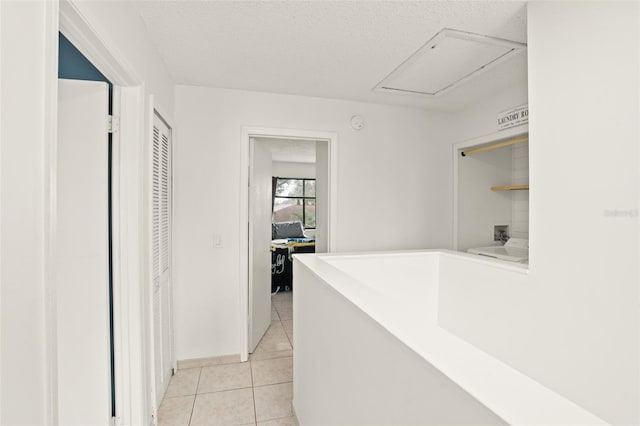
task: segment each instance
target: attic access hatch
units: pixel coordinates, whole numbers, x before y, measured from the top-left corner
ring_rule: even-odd
[[[526,49],[526,44],[458,30],[445,28],[439,32],[417,51],[394,70],[374,88],[374,91],[409,94],[427,96],[438,96],[455,87],[463,82]]]

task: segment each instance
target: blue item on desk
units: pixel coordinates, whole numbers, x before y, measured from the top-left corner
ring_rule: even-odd
[[[315,238],[289,238],[288,237],[287,242],[302,243],[311,243],[315,242]]]

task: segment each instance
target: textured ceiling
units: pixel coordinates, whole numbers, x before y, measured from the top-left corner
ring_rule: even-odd
[[[139,1],[138,6],[151,38],[163,58],[175,82],[180,84],[250,90],[413,106],[445,110],[459,109],[492,93],[526,80],[526,54],[522,54],[499,65],[440,97],[429,99],[414,96],[372,92],[372,88],[441,29],[447,27],[526,43],[526,4],[519,1]]]

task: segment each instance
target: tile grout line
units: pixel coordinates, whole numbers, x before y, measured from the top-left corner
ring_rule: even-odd
[[[280,315],[277,305],[275,305],[275,308],[279,318],[280,324],[284,331],[288,341],[293,351],[293,343],[289,335],[284,327],[283,320]],[[295,417],[295,416],[292,409],[292,413],[291,416],[274,419],[272,419],[269,421],[281,419],[285,419],[291,417]],[[289,383],[293,384],[293,376],[291,381],[289,381],[280,383],[272,384],[272,385]],[[290,321],[293,321],[293,318],[291,318]],[[262,385],[265,386],[270,386],[268,385]],[[291,309],[292,313],[293,309]],[[296,419],[297,421],[297,416]]]
[[[288,341],[293,351],[293,343],[286,330],[285,328],[284,330],[284,325],[282,323],[282,319],[281,322],[281,326],[282,326]]]
[[[285,332],[285,334],[288,340],[290,345],[292,348],[293,350],[293,343],[291,340],[291,339],[286,331],[286,329],[284,329],[284,326],[282,322],[283,320],[280,316],[280,314],[276,304],[276,311],[278,314],[279,319],[280,317],[280,324]],[[291,319],[290,319],[291,321],[293,320]],[[292,308],[292,306],[290,307]],[[290,310],[292,311],[292,309]]]
[[[270,421],[286,419],[293,418],[294,416],[293,414],[289,416],[275,418],[267,421],[271,422]]]
[[[286,384],[290,383],[293,384],[293,381],[291,380],[287,380],[287,381],[271,383],[259,385],[254,386],[254,388],[259,387],[263,387],[279,385]]]
[[[261,352],[257,355],[264,354],[263,356],[265,356],[269,355],[270,357],[266,358],[261,357],[257,359],[251,359],[254,361],[263,361],[288,357],[293,357],[292,353],[284,354],[280,353],[283,352],[288,352],[292,350],[280,350],[282,351],[265,352]]]
[[[195,407],[195,403],[198,393],[199,384],[202,372],[202,367],[200,367],[200,371],[198,377],[194,398],[193,404],[192,405],[191,412],[189,418],[188,425],[191,425],[192,418],[193,416],[193,412]]]
[[[280,313],[278,309],[278,304],[274,303],[272,297],[272,305],[275,311],[278,318],[277,320],[272,320],[272,322],[277,321],[282,329],[291,347],[291,350],[293,350],[293,346],[290,339],[288,335],[284,329],[283,320]],[[253,375],[252,378],[252,388],[254,395],[254,408],[255,406],[255,387],[263,387],[279,385],[290,383],[293,383],[293,380],[289,381],[274,383],[265,384],[256,386],[253,380]],[[272,419],[264,420],[269,422],[274,420],[285,419],[289,417],[289,416],[286,417],[279,417]],[[291,356],[280,356],[282,357],[271,358],[265,360],[286,358]],[[258,422],[256,411],[256,426]]]
[[[254,412],[254,421],[257,426],[257,413],[256,406],[255,389],[253,375],[253,371],[251,362],[251,358],[247,361],[249,362],[249,366],[251,379],[251,384],[252,396]]]
[[[218,390],[205,392],[200,393],[197,395],[208,395],[222,393],[230,391],[234,391],[246,389],[249,389],[253,387],[253,384],[252,386],[238,387],[233,387],[231,388]]]
[[[280,314],[279,312],[276,304],[274,304],[274,308],[278,317],[278,320],[281,321]],[[273,301],[272,302],[273,304]]]

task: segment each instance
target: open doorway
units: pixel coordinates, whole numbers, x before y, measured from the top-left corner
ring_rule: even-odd
[[[321,151],[328,141],[257,137],[250,139],[249,234],[249,317],[249,352],[292,350],[292,300],[291,293],[293,289],[292,254],[315,252],[316,239],[326,240],[326,227],[317,235],[316,212],[326,206],[326,192],[316,193],[316,147]],[[288,324],[286,330],[279,329]],[[265,248],[271,252],[265,254]]]
[[[287,264],[291,268],[290,257],[295,251],[291,246],[298,245],[303,251],[326,252],[332,250],[333,214],[335,207],[335,134],[263,129],[246,129],[243,136],[243,160],[247,174],[243,184],[244,202],[242,222],[248,224],[246,239],[241,236],[241,241],[247,241],[242,250],[242,276],[247,278],[241,285],[241,298],[243,343],[241,349],[241,360],[247,360],[249,353],[254,351],[271,325],[272,318],[281,319],[277,311],[277,305],[272,309],[272,292],[280,292],[283,302],[280,307],[288,324],[292,326],[293,316],[290,291],[287,296],[281,292],[293,289],[292,279],[286,279],[278,285],[272,287],[272,256],[275,243],[287,248],[286,255],[280,255],[280,270]],[[274,218],[279,218],[297,228],[297,234],[274,235]],[[289,326],[290,339],[292,334]]]
[[[316,188],[316,144],[326,144],[326,141],[301,140],[268,138],[256,138],[255,142],[264,145],[271,154],[271,240],[270,244],[271,254],[271,295],[292,290],[292,253],[314,253],[317,234],[316,205],[318,200]],[[326,240],[326,228],[319,236],[319,240]],[[318,210],[324,206],[323,193],[320,194],[320,204]]]

